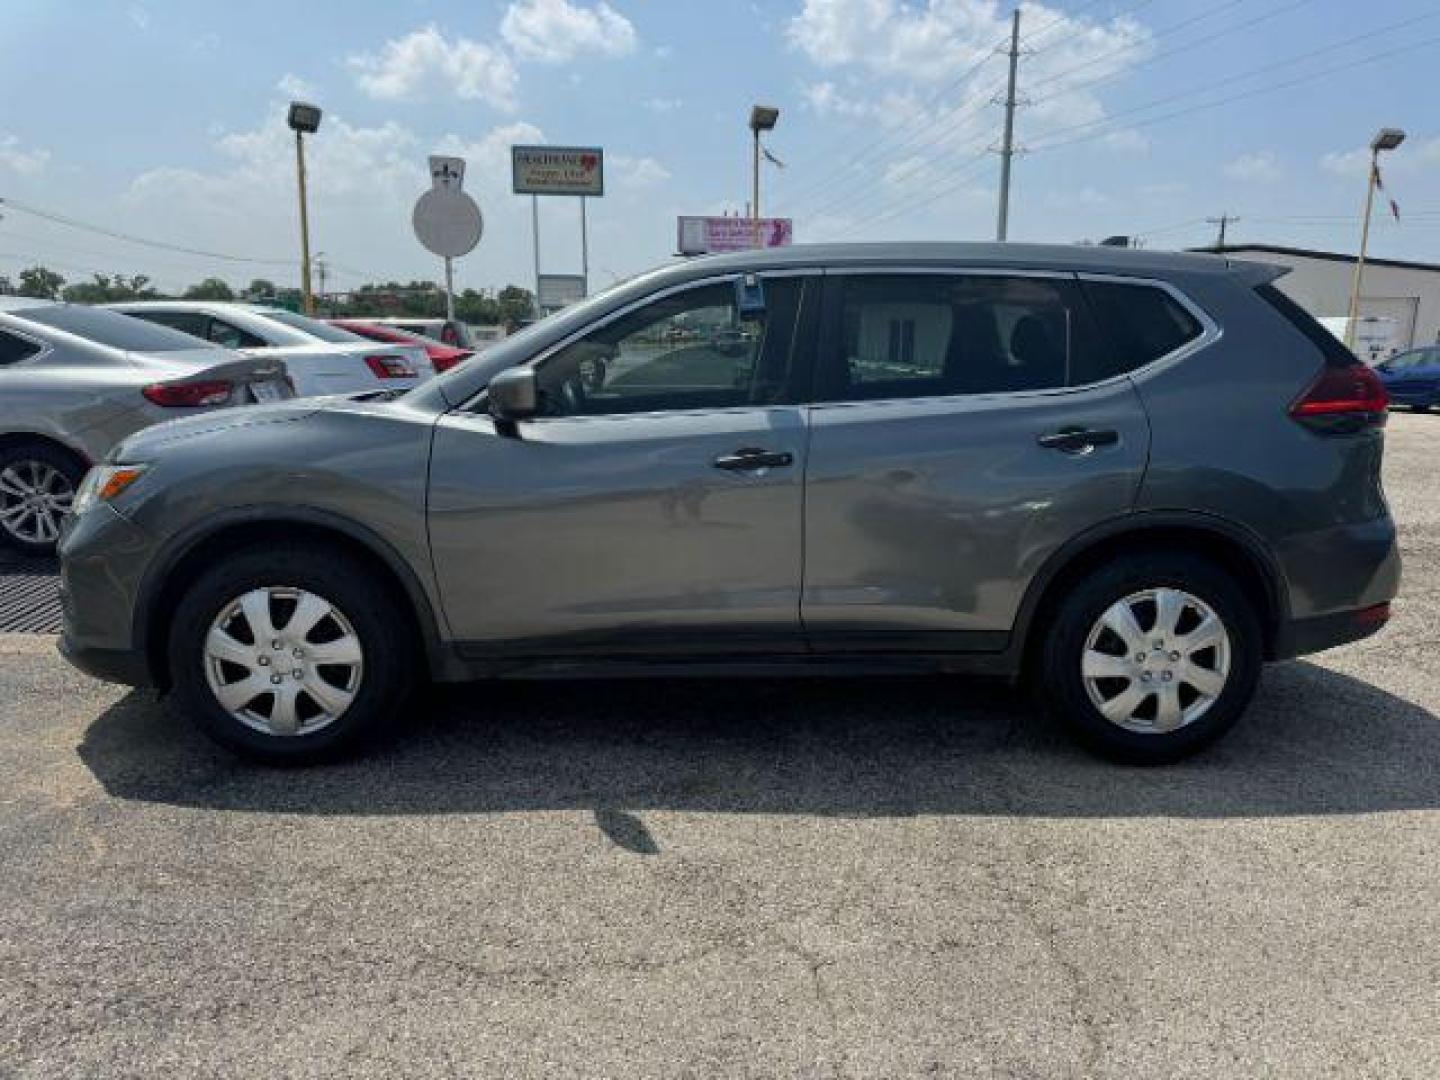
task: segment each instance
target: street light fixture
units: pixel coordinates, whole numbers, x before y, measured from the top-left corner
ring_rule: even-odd
[[[291,103],[287,116],[288,126],[295,132],[301,242],[301,274],[303,307],[307,315],[314,315],[314,299],[311,287],[311,259],[309,249],[308,216],[303,136],[317,132],[322,118],[322,109],[312,104],[296,101]]]
[[[1386,127],[1380,129],[1370,142],[1371,156],[1360,246],[1354,272],[1345,335],[1345,345],[1354,350],[1365,266],[1375,190],[1379,183],[1378,159],[1381,152],[1393,151],[1405,141],[1406,134],[1402,129]]]
[[[752,184],[752,196],[751,207],[752,215],[753,243],[755,247],[760,247],[760,188],[761,132],[773,130],[778,120],[779,108],[761,105],[753,105],[750,115],[749,124],[753,139]]]

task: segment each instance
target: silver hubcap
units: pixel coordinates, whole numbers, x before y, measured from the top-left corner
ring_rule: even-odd
[[[212,623],[204,644],[204,661],[209,687],[222,707],[246,726],[266,734],[286,736],[310,735],[336,721],[351,705],[359,688],[363,670],[363,649],[354,628],[339,609],[319,595],[292,587],[261,587],[248,592],[226,605]]]
[[[1213,610],[1200,599],[1180,589],[1158,588],[1137,592],[1115,603],[1100,616],[1088,635],[1082,660],[1083,682],[1092,703],[1111,722],[1130,731],[1149,733],[1175,731],[1201,718],[1223,692],[1230,668],[1231,648],[1227,628]]]
[[[70,512],[75,492],[72,484],[60,470],[46,463],[33,460],[22,460],[11,463],[0,472],[0,525],[11,535],[27,543],[49,544],[58,540],[63,519]]]

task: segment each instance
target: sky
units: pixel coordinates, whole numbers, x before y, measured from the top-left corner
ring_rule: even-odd
[[[422,0],[307,2],[176,0],[5,0],[0,22],[0,199],[0,275],[41,261],[76,281],[98,272],[145,273],[166,290],[217,275],[238,286],[260,276],[286,285],[299,282],[294,146],[283,112],[296,96],[324,107],[322,129],[307,143],[313,250],[323,253],[332,290],[376,280],[440,279],[441,265],[412,236],[410,210],[429,184],[425,156],[438,151],[467,158],[466,186],[485,214],[485,235],[473,253],[456,261],[457,288],[533,283],[530,199],[510,193],[509,146],[539,142],[604,147],[607,194],[588,203],[591,282],[598,288],[668,259],[675,249],[676,215],[743,212],[750,187],[749,107],[758,101],[781,109],[762,179],[762,210],[794,218],[796,241],[993,238],[1007,41],[1013,4],[986,0]],[[1367,143],[1378,126],[1404,127],[1409,140],[1385,159],[1372,254],[1440,262],[1440,126],[1432,62],[1440,53],[1440,4],[1426,0],[1051,0],[1023,4],[1010,239],[1066,243],[1127,233],[1156,248],[1213,243],[1219,214],[1237,215],[1229,240],[1354,251],[1365,190]],[[581,258],[577,200],[540,199],[541,270],[576,274]]]

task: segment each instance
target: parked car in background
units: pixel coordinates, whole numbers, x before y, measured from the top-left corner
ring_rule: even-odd
[[[49,301],[0,298],[0,543],[31,555],[51,552],[86,471],[125,436],[160,421],[257,402],[294,397],[282,361],[246,357],[162,327],[145,324],[115,312]]]
[[[326,320],[332,325],[364,338],[389,344],[418,345],[424,349],[435,372],[440,373],[448,370],[473,354],[472,350],[447,345],[433,339],[392,326],[365,320],[346,318],[335,318]]]
[[[139,471],[132,486],[73,518],[61,547],[66,600],[63,651],[83,670],[118,681],[173,687],[180,708],[227,746],[276,761],[326,756],[407,715],[403,701],[416,680],[552,674],[879,671],[981,672],[1028,681],[1049,710],[1092,748],[1130,762],[1169,762],[1211,744],[1242,716],[1264,664],[1366,637],[1386,623],[1400,577],[1395,528],[1380,485],[1386,398],[1377,376],[1271,284],[1285,270],[1210,256],[1074,246],[904,243],[789,247],[702,258],[637,278],[552,316],[400,399],[266,406],[266,425],[182,423],[126,440],[109,467]],[[689,325],[744,330],[736,338],[668,333]]]
[[[1423,412],[1440,405],[1440,344],[1404,352],[1379,363],[1375,369],[1390,396],[1392,404],[1404,405]]]
[[[445,344],[480,352],[505,337],[503,327],[474,326],[458,320],[403,317],[372,317],[365,320],[370,323],[390,326],[423,336]]]
[[[384,347],[326,323],[282,309],[239,303],[167,300],[163,301],[133,301],[109,305],[109,309],[169,327],[250,355],[284,359],[299,396],[335,394],[378,389],[407,390],[431,375],[430,362],[423,349],[415,345],[392,345]]]

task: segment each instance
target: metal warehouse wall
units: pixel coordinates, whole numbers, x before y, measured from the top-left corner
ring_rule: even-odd
[[[1360,315],[1395,319],[1400,330],[1402,347],[1440,342],[1440,270],[1387,266],[1367,261]],[[1342,317],[1347,314],[1353,274],[1353,261],[1344,261],[1263,250],[1248,250],[1231,247],[1225,253],[1236,258],[1288,266],[1293,270],[1279,280],[1276,285],[1317,317]]]

